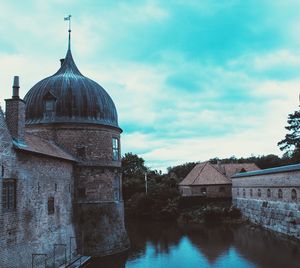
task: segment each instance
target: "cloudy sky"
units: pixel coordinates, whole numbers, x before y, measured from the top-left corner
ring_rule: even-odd
[[[284,137],[287,114],[297,109],[300,86],[300,1],[296,0],[151,0],[147,1],[87,0],[44,0],[9,1],[0,0],[0,95],[2,108],[4,104],[3,99],[10,97],[12,76],[20,75],[22,97],[39,80],[54,73],[59,67],[59,59],[65,56],[67,45],[67,24],[62,18],[72,13],[72,52],[77,65],[83,74],[95,80],[107,90],[117,106],[120,125],[124,131],[122,138],[122,151],[137,153],[145,159],[147,165],[153,168],[165,170],[166,167],[191,161],[203,161],[213,157],[263,155],[272,153],[282,155],[276,143]]]

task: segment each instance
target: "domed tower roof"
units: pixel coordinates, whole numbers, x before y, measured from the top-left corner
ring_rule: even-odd
[[[105,125],[119,128],[116,108],[111,98],[105,90],[97,83],[81,74],[76,65],[73,59],[70,47],[70,30],[69,33],[69,44],[66,56],[60,68],[55,74],[40,81],[29,90],[24,99],[26,103],[26,125],[61,123],[85,123]]]

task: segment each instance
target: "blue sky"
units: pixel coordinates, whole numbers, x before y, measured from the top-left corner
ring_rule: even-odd
[[[118,109],[119,123],[124,131],[122,138],[122,153],[135,152],[145,159],[148,166],[158,169],[190,161],[203,161],[213,157],[247,156],[273,153],[281,154],[276,144],[284,137],[287,114],[298,108],[298,96],[300,89],[300,18],[298,14],[300,0],[226,0],[198,0],[100,1],[42,0],[12,1],[0,0],[0,58],[1,106],[5,105],[3,99],[10,96],[12,76],[20,75],[22,97],[39,80],[54,73],[59,67],[59,59],[65,55],[67,44],[67,24],[62,18],[72,13],[72,51],[77,65],[83,74],[95,80],[105,88],[112,97]]]

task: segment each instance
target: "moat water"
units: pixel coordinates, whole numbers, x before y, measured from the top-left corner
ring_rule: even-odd
[[[131,242],[131,249],[125,254],[108,258],[94,259],[86,268],[199,268],[300,268],[300,242],[295,240],[290,240],[285,237],[263,229],[259,227],[246,224],[228,224],[193,226],[188,226],[166,223],[140,222],[130,222],[126,225]]]

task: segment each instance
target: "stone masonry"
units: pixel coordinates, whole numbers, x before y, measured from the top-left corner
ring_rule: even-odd
[[[72,223],[72,202],[73,180],[72,175],[73,166],[72,161],[22,152],[14,149],[12,139],[6,125],[2,111],[0,117],[0,133],[1,145],[0,154],[2,173],[0,187],[0,193],[3,193],[3,186],[6,181],[14,181],[16,187],[15,208],[11,210],[5,210],[3,206],[3,194],[0,200],[0,267],[31,267],[32,258],[32,254],[47,254],[47,256],[37,256],[34,260],[34,267],[44,267],[44,262],[46,258],[47,266],[52,267],[53,261],[54,244],[67,244],[68,250],[75,251],[76,243],[70,246],[68,242],[70,238],[75,236],[74,227]],[[49,198],[54,198],[54,213],[49,215],[47,207]],[[57,266],[61,261],[61,249],[57,248]]]
[[[244,217],[255,223],[259,224],[269,229],[300,239],[300,165],[292,165],[279,168],[269,169],[260,171],[236,174],[232,179],[232,190],[233,202],[236,207],[240,209]]]

